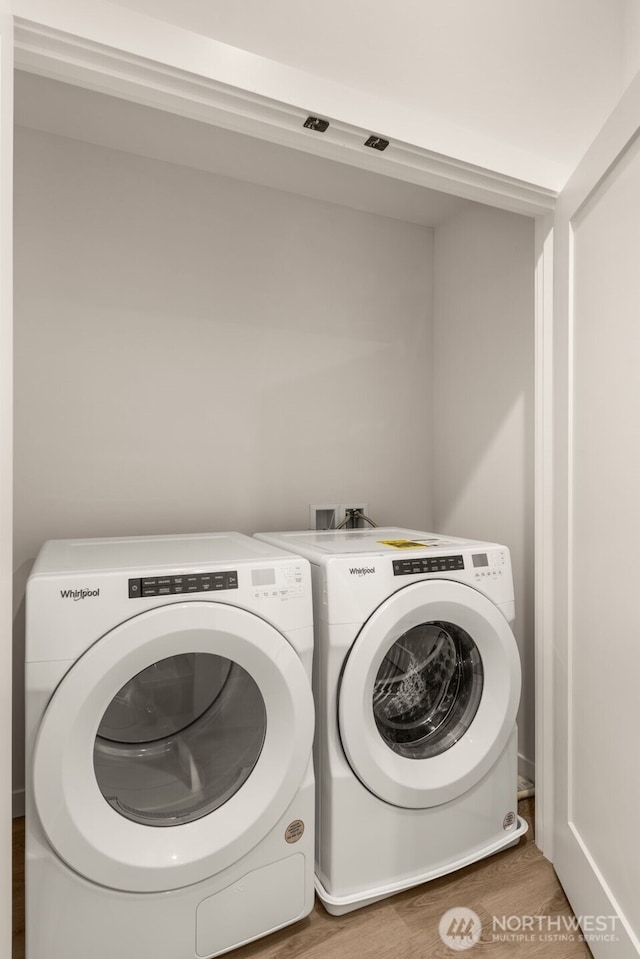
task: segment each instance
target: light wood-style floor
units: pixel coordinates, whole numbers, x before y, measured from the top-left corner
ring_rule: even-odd
[[[438,929],[441,916],[453,906],[462,906],[475,910],[483,924],[482,939],[466,955],[479,959],[505,959],[510,956],[532,959],[544,956],[550,959],[588,959],[592,954],[575,933],[573,941],[544,940],[549,931],[534,932],[531,940],[493,941],[493,917],[514,916],[573,916],[551,865],[535,847],[533,829],[534,800],[520,801],[519,813],[529,821],[530,829],[517,846],[458,872],[415,888],[342,917],[329,916],[318,902],[309,917],[281,931],[226,954],[227,959],[405,959],[451,959],[456,953],[440,940]],[[14,821],[14,959],[24,959],[24,819]],[[151,948],[148,956],[135,959],[154,959]]]

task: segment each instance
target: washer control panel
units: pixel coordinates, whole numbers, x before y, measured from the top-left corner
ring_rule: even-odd
[[[506,563],[506,558],[504,550],[494,550],[488,553],[474,553],[472,558],[475,580],[492,579],[503,576]]]
[[[462,555],[452,555],[450,556],[439,556],[416,558],[410,558],[393,560],[393,568],[394,576],[449,571],[464,569],[464,559]]]
[[[142,598],[158,596],[200,593],[218,590],[238,589],[238,572],[229,570],[193,574],[189,573],[167,576],[162,575],[149,577],[133,578],[128,580],[129,598]]]

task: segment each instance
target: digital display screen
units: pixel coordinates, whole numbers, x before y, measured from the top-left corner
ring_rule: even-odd
[[[488,561],[488,557],[486,553],[480,553],[478,554],[473,554],[472,559],[474,567],[486,567],[489,565]]]
[[[253,569],[251,573],[252,581],[252,585],[255,587],[261,587],[273,585],[275,584],[275,572],[274,568],[261,568],[259,569]]]

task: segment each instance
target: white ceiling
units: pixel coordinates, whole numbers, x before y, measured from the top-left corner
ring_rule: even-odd
[[[566,180],[640,64],[640,16],[638,0],[400,0],[221,0],[112,0],[112,4],[156,18],[339,84],[422,111],[426,122],[464,132],[469,142],[486,138],[510,151],[524,151],[553,163]]]
[[[16,70],[15,81],[15,121],[18,125],[213,173],[228,176],[373,213],[427,226],[435,226],[468,205],[468,201],[310,154],[103,94]]]

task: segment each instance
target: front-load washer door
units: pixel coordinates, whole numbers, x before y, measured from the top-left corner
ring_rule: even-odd
[[[306,669],[286,639],[273,627],[252,613],[220,603],[192,602],[165,606],[137,615],[103,636],[72,666],[55,691],[47,707],[35,744],[33,763],[34,799],[45,833],[59,856],[77,873],[110,888],[134,891],[168,890],[195,883],[220,871],[243,856],[272,829],[294,798],[308,767],[313,739],[313,703]]]
[[[440,580],[415,583],[390,596],[365,623],[348,654],[339,689],[339,730],[344,751],[354,772],[369,790],[388,803],[406,808],[425,808],[451,801],[466,792],[490,770],[505,746],[513,730],[520,697],[521,675],[519,655],[513,633],[499,609],[477,590],[458,583]]]

